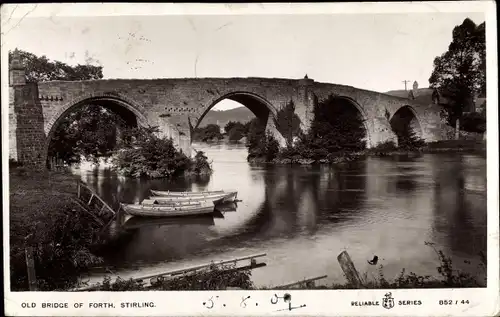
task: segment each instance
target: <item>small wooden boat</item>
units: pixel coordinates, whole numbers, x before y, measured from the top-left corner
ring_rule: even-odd
[[[185,191],[183,192],[171,191],[167,191],[151,190],[151,191],[154,196],[158,196],[179,197],[194,197],[210,195],[224,194],[225,193],[223,190],[213,191],[190,192]]]
[[[237,204],[234,202],[222,202],[224,203],[217,204],[215,207],[215,209],[221,212],[233,212],[237,210]]]
[[[147,199],[143,200],[141,204],[144,205],[149,205],[160,206],[158,205],[167,206],[190,206],[200,205],[207,204],[205,205],[214,204],[214,201],[210,200],[184,200],[180,201],[174,200],[170,200],[154,199],[155,197],[150,198],[152,199]]]
[[[128,214],[133,216],[154,217],[169,217],[186,216],[208,214],[214,212],[214,204],[212,203],[207,204],[185,205],[176,206],[174,205],[146,205],[124,204],[122,202],[121,206],[124,211]]]
[[[210,200],[216,202],[225,202],[234,201],[237,197],[237,192],[226,192],[218,193],[206,194],[187,196],[178,196],[158,195],[154,194],[159,192],[152,190],[153,196],[149,198],[158,201],[199,201]]]

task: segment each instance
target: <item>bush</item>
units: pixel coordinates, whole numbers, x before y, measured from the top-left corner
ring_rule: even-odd
[[[113,283],[109,277],[105,278],[100,288],[95,290],[102,291],[141,291],[150,289],[155,290],[224,290],[230,287],[236,287],[249,290],[255,288],[251,280],[251,270],[235,270],[235,264],[213,264],[209,267],[204,269],[189,273],[170,279],[157,278],[151,281],[151,287],[146,288],[144,282],[139,280],[124,280],[118,277]]]
[[[196,175],[208,175],[212,173],[212,169],[207,156],[205,156],[203,151],[198,151],[194,159],[194,163],[192,167],[193,170]]]
[[[406,150],[409,151],[413,150],[417,150],[425,146],[425,142],[418,136],[414,130],[410,128],[407,128],[402,130],[397,134],[398,138],[398,148],[402,150]]]
[[[239,122],[230,122],[226,125],[226,129],[229,125],[230,129],[226,130],[227,133],[230,141],[238,141],[245,136],[246,136],[247,132],[247,127],[243,124]]]
[[[484,111],[483,113],[473,112],[475,113],[464,114],[464,115],[461,120],[460,126],[461,130],[468,132],[484,133],[486,130],[486,119]]]
[[[376,152],[385,152],[398,150],[396,145],[392,140],[388,140],[388,141],[383,142],[372,148],[371,147],[371,151]]]
[[[176,149],[173,143],[172,139],[158,137],[154,134],[157,129],[148,129],[140,128],[133,132],[126,147],[118,151],[113,158],[112,162],[117,170],[125,176],[136,177],[147,177],[154,178],[178,176],[188,173],[211,173],[211,167],[203,153],[200,153],[192,160],[184,154]]]
[[[293,139],[301,133],[300,123],[300,119],[295,113],[295,104],[291,100],[286,106],[279,110],[276,117],[275,124],[278,131],[282,134],[286,141],[288,147],[291,147],[293,144]]]
[[[223,136],[220,131],[220,127],[218,125],[214,124],[210,124],[206,126],[194,129],[192,138],[196,141],[207,142],[216,140],[217,141],[223,138]]]

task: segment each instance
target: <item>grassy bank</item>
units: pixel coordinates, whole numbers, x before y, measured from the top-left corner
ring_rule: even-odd
[[[10,168],[10,192],[9,196],[10,218],[10,258],[11,290],[16,291],[28,290],[27,271],[25,256],[25,248],[30,245],[33,250],[38,289],[45,290],[65,289],[75,283],[78,275],[90,265],[101,261],[90,252],[93,234],[97,227],[87,214],[81,212],[78,206],[72,199],[76,190],[76,178],[68,172],[33,171],[19,166]]]

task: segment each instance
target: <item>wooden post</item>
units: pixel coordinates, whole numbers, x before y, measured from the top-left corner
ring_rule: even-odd
[[[79,200],[80,198],[81,193],[80,191],[81,189],[80,182],[78,179],[77,184],[77,196]]]
[[[343,251],[337,258],[338,261],[349,283],[353,285],[357,288],[363,287],[362,286],[362,282],[356,269],[350,257],[346,251]]]
[[[37,283],[35,269],[33,255],[33,250],[31,246],[29,246],[25,248],[25,252],[27,269],[29,286],[29,290],[32,291],[37,291]]]

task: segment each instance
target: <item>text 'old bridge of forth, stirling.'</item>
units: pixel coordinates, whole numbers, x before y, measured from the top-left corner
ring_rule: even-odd
[[[382,142],[390,140],[397,141],[397,137],[391,128],[391,120],[402,120],[403,124],[410,125],[419,136],[426,141],[434,141],[443,139],[443,124],[439,114],[441,108],[435,104],[424,105],[415,103],[408,99],[342,85],[316,82],[310,78],[297,79],[259,78],[196,78],[174,79],[121,79],[74,81],[53,81],[33,83],[25,83],[25,70],[16,53],[10,65],[9,78],[9,157],[25,164],[45,167],[49,143],[58,124],[65,116],[77,107],[87,104],[100,105],[109,108],[122,116],[128,124],[144,126],[158,126],[161,136],[171,137],[177,147],[187,154],[191,155],[191,132],[214,105],[225,98],[239,102],[251,110],[257,117],[266,122],[266,130],[274,135],[283,146],[284,140],[276,128],[273,119],[281,107],[293,100],[296,113],[300,119],[303,131],[308,131],[313,114],[313,96],[315,95],[321,100],[331,94],[353,106],[358,110],[365,121],[367,136],[367,146],[372,147]]]

